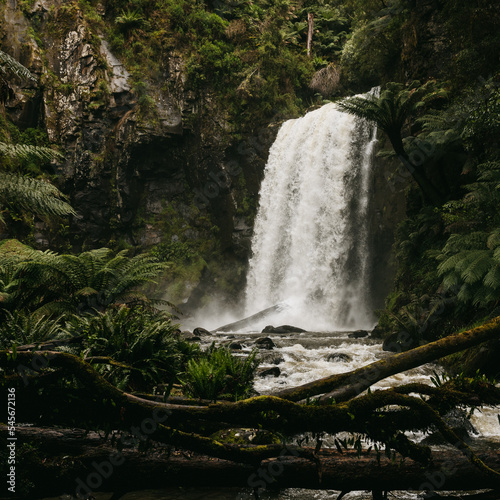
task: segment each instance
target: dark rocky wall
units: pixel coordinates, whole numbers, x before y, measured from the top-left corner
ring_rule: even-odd
[[[60,176],[60,188],[68,194],[79,215],[70,225],[74,249],[103,245],[120,238],[133,246],[148,247],[172,236],[162,232],[161,215],[172,200],[186,219],[186,224],[196,229],[198,217],[207,215],[218,228],[222,249],[231,248],[234,228],[233,216],[239,199],[231,191],[244,167],[251,180],[248,190],[258,189],[255,170],[261,171],[265,162],[267,144],[257,153],[257,166],[249,151],[242,155],[239,144],[233,146],[239,170],[224,174],[225,164],[236,159],[227,156],[226,150],[231,146],[224,115],[210,95],[200,95],[185,87],[184,60],[179,53],[166,54],[162,74],[154,81],[148,81],[148,93],[153,102],[142,106],[138,92],[134,92],[130,76],[100,34],[96,32],[76,8],[70,11],[59,1],[39,0],[26,16],[15,2],[10,0],[2,6],[2,49],[20,59],[41,80],[38,89],[17,88],[16,96],[7,105],[11,117],[20,128],[44,126],[52,143],[60,146],[66,159],[53,167]],[[202,231],[193,230],[188,238],[211,237]],[[38,240],[40,245],[56,243],[48,235]],[[32,29],[35,25],[39,44],[35,40]],[[210,188],[215,176],[217,192]]]

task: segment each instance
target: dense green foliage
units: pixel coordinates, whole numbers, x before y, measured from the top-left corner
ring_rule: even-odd
[[[413,155],[406,150],[403,143],[403,127],[407,126],[410,119],[415,117],[418,110],[434,100],[444,97],[445,93],[440,89],[436,89],[435,82],[430,81],[423,85],[416,81],[407,86],[393,82],[388,83],[384,88],[379,97],[372,93],[365,97],[352,97],[341,101],[336,104],[344,111],[374,123],[387,135],[399,159],[416,181],[426,198],[435,204],[439,204],[442,198],[437,188],[429,179],[425,172],[425,163],[412,158]]]
[[[495,56],[500,45],[499,31],[495,28],[500,18],[500,6],[494,2],[437,1],[428,6],[395,0],[390,2],[349,0],[341,3],[351,28],[341,56],[344,84],[356,87],[382,83],[381,98],[353,98],[340,103],[345,109],[375,122],[389,137],[393,151],[383,155],[398,157],[418,183],[421,192],[426,192],[422,179],[437,189],[439,197],[425,196],[435,206],[429,206],[411,185],[407,193],[407,217],[398,227],[394,247],[398,265],[395,288],[386,301],[386,309],[380,312],[379,326],[383,332],[407,330],[418,343],[431,340],[494,315],[500,298],[498,266],[497,237],[500,221],[498,161],[499,157],[499,88],[500,66]],[[435,101],[432,109],[425,105],[426,86],[447,90],[446,98]],[[416,78],[425,83],[420,86],[406,82]],[[445,95],[440,91],[427,94],[432,97]]]
[[[26,249],[20,254],[7,252],[0,254],[0,267],[5,298],[2,304],[6,307],[24,308],[42,314],[81,313],[102,311],[116,303],[129,304],[149,304],[153,302],[139,288],[147,283],[155,283],[154,279],[166,268],[166,264],[158,262],[154,257],[144,254],[137,255],[131,258],[126,257],[127,251],[122,251],[116,254],[108,248],[101,248],[76,255],[60,254],[49,251],[42,252]]]
[[[217,2],[213,4],[190,0],[158,2],[144,1],[134,2],[134,10],[130,9],[129,2],[107,1],[111,22],[106,25],[113,49],[126,60],[134,77],[144,83],[147,93],[148,77],[154,76],[168,51],[181,53],[185,56],[188,85],[201,95],[214,92],[234,121],[253,126],[276,114],[295,114],[304,107],[307,85],[314,69],[314,62],[305,56],[305,43],[301,41],[308,28],[303,23],[308,14],[288,0],[248,2]],[[342,28],[329,8],[323,7],[325,24],[333,16],[331,36],[335,40]],[[322,37],[322,46],[328,43],[329,34]]]
[[[149,390],[159,384],[171,387],[184,367],[185,363],[198,353],[199,349],[197,345],[186,342],[177,335],[175,326],[168,315],[139,308],[120,307],[111,309],[94,316],[76,317],[71,319],[67,328],[71,335],[81,335],[85,337],[81,352],[90,362],[97,357],[103,356],[114,362],[95,365],[96,369],[120,389]]]
[[[407,195],[408,211],[396,234],[395,249],[398,265],[395,288],[381,313],[380,324],[386,331],[406,329],[419,341],[429,340],[491,315],[498,304],[500,285],[498,239],[499,228],[500,94],[499,90],[500,6],[492,0],[473,2],[462,0],[437,0],[425,3],[400,0],[264,0],[251,1],[153,0],[77,0],[64,3],[50,29],[64,34],[81,15],[92,33],[102,32],[130,72],[140,111],[154,122],[154,92],[176,93],[177,88],[155,88],[171,70],[172,59],[178,60],[186,90],[194,94],[198,107],[192,118],[192,129],[215,126],[228,144],[269,123],[297,115],[326,98],[348,95],[380,84],[382,90],[379,98],[352,98],[343,102],[344,108],[373,121],[388,135],[394,151],[420,186],[420,192],[410,185]],[[37,258],[18,255],[2,263],[0,279],[2,308],[13,322],[17,302],[29,311],[62,312],[89,308],[103,312],[114,303],[145,303],[145,297],[123,283],[134,279],[119,267],[130,259],[98,250],[78,255],[37,254]],[[49,186],[17,175],[21,172],[41,176],[40,162],[24,144],[39,147],[48,145],[40,136],[29,138],[2,117],[0,151],[3,155],[0,203],[7,208],[6,197],[22,207],[52,214],[65,212],[65,200]],[[160,216],[166,239],[153,249],[151,256],[170,264],[179,282],[195,283],[206,269],[209,258],[224,260],[214,237],[192,242],[182,211],[172,203]],[[29,77],[15,61],[0,55],[1,76]],[[104,80],[95,86],[93,107],[100,110],[111,97]],[[314,15],[312,57],[306,57],[307,14]],[[221,230],[200,212],[198,220],[206,233],[215,234]],[[38,193],[36,206],[25,200],[26,192]],[[161,266],[143,255],[136,264]],[[29,14],[34,2],[26,0],[19,4]],[[70,84],[58,82],[60,92],[71,91]],[[183,290],[168,290],[175,300],[183,295]],[[146,221],[139,213],[135,224],[142,227]],[[19,217],[9,205],[10,219]],[[208,360],[202,369],[211,374]],[[89,268],[97,272],[89,279]]]
[[[87,360],[114,385],[125,390],[158,391],[167,395],[181,375],[188,395],[216,399],[222,397],[241,398],[251,390],[256,363],[254,352],[245,361],[234,357],[227,349],[211,347],[207,353],[201,353],[198,345],[185,341],[180,335],[171,315],[156,309],[154,305],[161,301],[152,300],[144,292],[144,285],[154,281],[167,266],[146,253],[127,258],[125,250],[117,254],[106,248],[85,252],[79,255],[60,255],[53,252],[39,252],[13,241],[5,241],[0,246],[0,349],[57,340],[75,340],[65,344],[65,348]]]
[[[426,162],[428,175],[442,179],[442,187],[446,188],[447,202],[432,209],[415,206],[399,229],[396,243],[399,266],[395,291],[388,300],[388,314],[382,314],[381,321],[385,328],[401,327],[389,319],[395,314],[401,317],[405,315],[404,307],[419,297],[427,295],[440,297],[442,306],[426,328],[425,338],[429,340],[488,317],[494,314],[500,298],[497,243],[500,224],[499,190],[500,184],[498,157],[499,147],[496,133],[500,123],[497,110],[498,86],[495,78],[475,84],[455,95],[447,107],[423,116],[414,124],[420,130],[417,139],[425,143],[430,154]],[[459,167],[454,175],[446,170],[448,162]],[[431,313],[429,304],[422,312],[424,316]]]
[[[192,359],[188,361],[182,380],[184,391],[193,397],[203,399],[216,400],[221,398],[237,400],[250,396],[254,374],[257,364],[256,351],[252,352],[248,357],[240,358],[233,356],[228,348],[222,346],[217,348],[213,343],[208,350],[198,359]]]
[[[1,123],[0,144],[0,224],[5,222],[3,212],[9,208],[25,210],[34,214],[64,215],[75,214],[74,210],[66,201],[61,192],[53,185],[43,180],[31,178],[9,170],[13,166],[11,162],[13,159],[15,168],[17,162],[21,162],[21,168],[32,159],[39,162],[47,161],[60,156],[58,152],[50,148],[35,144],[17,143],[12,142],[12,132],[17,131],[15,127],[9,125],[4,118],[5,111],[2,107],[11,91],[10,84],[11,78],[18,78],[22,80],[37,81],[30,71],[12,57],[0,50],[0,91],[2,104],[0,108]]]

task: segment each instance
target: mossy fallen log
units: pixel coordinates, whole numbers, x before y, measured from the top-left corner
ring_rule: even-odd
[[[252,489],[290,488],[329,489],[344,491],[381,490],[385,491],[398,490],[430,491],[461,490],[468,491],[495,487],[494,480],[478,475],[476,469],[462,456],[454,451],[444,450],[436,451],[432,462],[424,467],[419,463],[399,456],[389,457],[364,450],[360,452],[324,450],[316,454],[316,460],[297,457],[294,448],[284,448],[280,456],[265,460],[253,466],[172,449],[153,442],[147,453],[131,446],[119,450],[99,434],[75,429],[56,429],[33,427],[18,427],[18,447],[24,442],[34,446],[38,460],[32,461],[29,474],[37,495],[55,496],[66,493],[77,497],[78,492],[113,491],[126,491],[177,486],[192,486],[196,476],[196,487],[241,487],[240,498],[252,499]],[[490,450],[480,456],[490,467],[500,469],[500,454]],[[6,437],[6,426],[0,426],[0,436]],[[314,449],[306,449],[310,455],[314,455]]]
[[[285,389],[274,394],[278,397],[294,401],[298,401],[320,395],[326,400],[333,399],[338,402],[347,400],[356,396],[377,382],[391,376],[439,359],[446,356],[474,346],[493,339],[500,338],[500,316],[480,326],[464,332],[454,334],[414,349],[396,354],[349,372],[333,375],[299,386]]]

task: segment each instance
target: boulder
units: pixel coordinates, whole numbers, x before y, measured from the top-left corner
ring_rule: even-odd
[[[279,377],[281,373],[281,371],[279,367],[275,366],[276,367],[266,368],[262,368],[257,370],[257,376],[262,377],[272,376],[273,377]]]
[[[359,338],[363,338],[369,336],[369,332],[365,330],[358,330],[348,334],[348,338],[352,338],[356,339]]]
[[[302,333],[307,331],[300,328],[289,325],[284,325],[276,327],[272,326],[273,325],[268,325],[263,329],[261,333],[273,333],[277,334],[286,333]]]
[[[255,343],[259,348],[266,349],[272,349],[276,346],[272,340],[268,337],[261,337],[256,340]]]
[[[279,364],[284,362],[285,361],[284,357],[280,354],[276,352],[272,352],[270,353],[263,353],[258,356],[259,361],[264,364],[270,364],[279,365]]]
[[[194,334],[201,337],[202,336],[209,336],[213,334],[204,328],[198,327],[193,330],[193,332]]]
[[[228,345],[229,349],[236,350],[241,350],[243,345],[237,342],[232,342]]]
[[[409,333],[404,331],[400,331],[392,334],[384,340],[383,346],[383,350],[397,353],[409,350],[419,346],[418,341],[412,337]]]
[[[352,361],[352,357],[349,355],[344,353],[338,352],[333,352],[335,353],[331,353],[326,356],[326,360],[332,362],[344,362],[344,363]]]
[[[471,441],[472,436],[480,434],[478,432],[467,417],[467,411],[456,408],[445,414],[443,419],[459,438],[466,442]],[[421,443],[428,445],[441,445],[447,443],[438,430],[433,426],[430,427],[431,434],[424,439]]]
[[[373,338],[382,339],[384,335],[385,330],[377,324],[372,331],[370,336]]]

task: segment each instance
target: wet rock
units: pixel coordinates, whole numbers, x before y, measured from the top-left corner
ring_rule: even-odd
[[[348,334],[348,338],[355,338],[355,339],[359,338],[363,338],[369,336],[369,332],[365,330],[358,330]]]
[[[371,333],[371,337],[374,338],[380,339],[383,338],[383,335],[385,331],[383,328],[378,325],[376,325],[372,331]]]
[[[228,345],[229,349],[236,350],[241,350],[243,345],[237,342],[232,342]]]
[[[180,333],[180,337],[181,336],[187,341],[199,341],[201,340],[200,337],[189,331],[183,331],[181,332]]]
[[[259,359],[261,363],[266,364],[270,364],[279,365],[279,364],[284,362],[285,361],[284,357],[281,354],[273,352],[271,353],[263,353],[259,355]]]
[[[465,411],[458,409],[453,409],[444,416],[443,419],[459,438],[466,442],[471,440],[472,436],[480,434],[478,432],[467,417],[467,413]],[[422,443],[428,445],[435,445],[446,444],[447,442],[438,430],[432,425],[430,429],[432,433],[423,440]]]
[[[204,328],[198,327],[193,330],[193,332],[194,334],[201,337],[202,336],[209,336],[213,334]]]
[[[276,346],[274,342],[268,337],[261,337],[256,340],[255,343],[259,348],[266,349],[272,349]]]
[[[406,351],[418,347],[419,343],[407,332],[402,331],[402,332],[393,333],[388,337],[385,340],[383,344],[383,350],[396,353]]]
[[[272,326],[273,325],[268,325],[263,329],[261,333],[278,333],[276,334],[285,333],[302,333],[307,331],[300,328],[289,325],[284,325],[276,327]]]
[[[352,361],[352,357],[347,354],[339,352],[336,352],[329,354],[326,356],[326,360],[332,362],[344,362],[344,363]]]
[[[258,377],[268,377],[266,376],[279,377],[281,373],[281,372],[280,368],[276,366],[276,367],[258,369],[256,373]]]
[[[280,440],[278,436],[269,431],[263,430],[240,428],[234,429],[225,429],[217,432],[212,435],[211,438],[219,442],[233,444],[253,444],[257,445],[276,444],[280,444]]]

